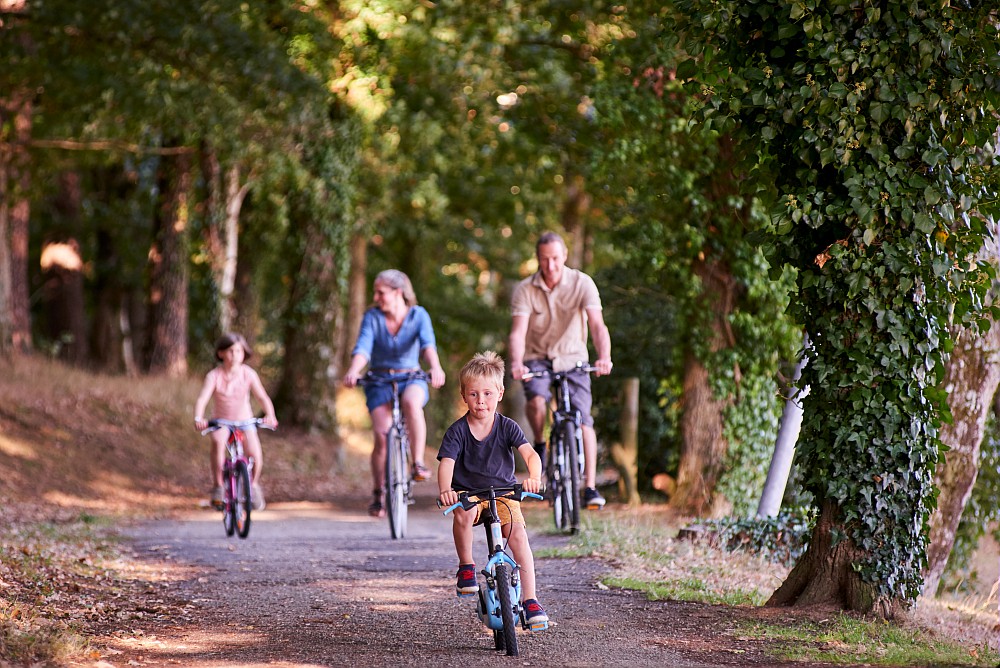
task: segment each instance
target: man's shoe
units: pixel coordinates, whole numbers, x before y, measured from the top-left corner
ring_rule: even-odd
[[[602,509],[606,503],[606,501],[596,488],[586,488],[584,492],[584,505],[587,509],[596,510]]]
[[[432,475],[431,470],[421,463],[415,463],[413,469],[413,480],[416,482],[422,482],[430,479]]]
[[[385,516],[385,511],[383,503],[383,493],[381,489],[378,489],[373,491],[373,501],[368,507],[368,512],[370,516],[380,518]]]
[[[214,486],[210,493],[210,502],[213,508],[221,511],[224,507],[224,491],[222,486]]]
[[[538,631],[546,629],[548,626],[549,619],[543,608],[536,599],[528,599],[523,605],[526,624],[531,631]]]
[[[478,593],[479,589],[475,566],[474,564],[464,564],[459,566],[457,574],[456,592],[458,597],[464,597],[473,596]]]

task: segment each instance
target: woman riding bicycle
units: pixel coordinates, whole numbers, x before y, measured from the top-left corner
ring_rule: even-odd
[[[392,269],[380,272],[374,281],[373,294],[374,305],[364,315],[349,367],[342,379],[346,387],[356,387],[366,365],[372,373],[387,375],[418,370],[420,356],[427,363],[432,387],[439,388],[445,383],[445,374],[440,364],[431,320],[426,310],[418,305],[412,285],[406,274],[398,270]],[[364,386],[367,407],[371,415],[374,445],[371,457],[371,472],[374,485],[373,500],[368,509],[371,516],[384,516],[383,490],[385,483],[386,436],[392,420],[391,384],[375,383]],[[414,464],[414,480],[428,480],[432,472],[423,464],[427,430],[423,409],[429,399],[427,381],[417,379],[401,383],[399,387],[401,406],[407,428]]]

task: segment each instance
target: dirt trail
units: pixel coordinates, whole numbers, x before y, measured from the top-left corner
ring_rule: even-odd
[[[702,667],[728,665],[783,665],[764,659],[759,643],[738,639],[732,631],[739,609],[675,602],[651,602],[636,594],[598,587],[597,580],[607,567],[596,559],[538,559],[539,596],[553,620],[549,631],[519,635],[520,657],[508,657],[493,649],[492,635],[475,619],[474,602],[454,595],[455,560],[448,520],[422,502],[411,510],[408,537],[400,541],[390,540],[386,521],[366,517],[360,500],[350,508],[321,504],[275,504],[255,516],[248,539],[226,538],[218,513],[206,510],[138,526],[130,532],[138,561],[171,577],[139,626],[122,630],[106,641],[112,665],[245,666],[608,666],[613,665]],[[559,544],[567,539],[554,534],[532,535],[533,548]],[[477,534],[476,555],[485,553],[484,540]]]

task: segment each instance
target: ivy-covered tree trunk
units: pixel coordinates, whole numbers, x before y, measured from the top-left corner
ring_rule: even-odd
[[[941,425],[941,440],[948,447],[937,467],[934,480],[939,492],[936,511],[931,515],[927,565],[924,575],[924,594],[930,596],[935,594],[956,538],[956,531],[978,475],[980,448],[984,435],[985,426],[1000,379],[1000,325],[995,324],[983,335],[976,330],[964,329],[956,331],[953,337],[955,344],[946,367],[945,387],[949,392],[948,404],[952,415],[952,422]]]
[[[275,396],[276,409],[284,422],[323,432],[332,430],[337,422],[332,373],[334,344],[339,338],[337,315],[339,311],[338,267],[322,222],[300,209],[292,221],[292,234],[296,238],[299,251],[291,267],[292,284],[288,308],[284,317],[285,326],[284,341],[285,352],[280,383]]]
[[[976,257],[998,212],[998,172],[992,144],[997,112],[997,15],[989,3],[931,4],[762,0],[756,3],[679,0],[674,18],[691,57],[676,69],[703,96],[702,127],[737,135],[756,194],[766,199],[772,218],[769,232],[772,264],[789,263],[797,270],[798,291],[791,310],[805,327],[813,348],[800,383],[809,386],[798,450],[805,485],[822,510],[806,554],[772,598],[772,604],[832,604],[891,617],[918,596],[927,559],[927,529],[935,495],[932,478],[938,459],[943,376],[949,324],[972,325],[989,285]]]
[[[676,490],[670,500],[671,507],[682,515],[715,516],[723,514],[726,510],[725,500],[716,497],[715,490],[729,446],[723,430],[723,412],[732,400],[730,396],[718,398],[712,386],[709,370],[690,347],[685,359],[682,402],[683,410],[680,425],[682,443]],[[734,306],[736,284],[726,267],[719,263],[699,262],[694,263],[695,275],[700,279],[702,288],[700,301],[708,312],[709,352],[716,352],[733,344],[728,318]]]

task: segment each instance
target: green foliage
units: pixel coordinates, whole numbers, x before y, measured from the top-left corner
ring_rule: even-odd
[[[700,521],[691,526],[695,529],[707,533],[709,543],[731,552],[740,551],[757,554],[774,563],[790,566],[802,556],[809,541],[815,520],[815,512],[808,508],[785,508],[774,518],[741,518],[737,517]]]
[[[838,520],[863,555],[856,570],[883,597],[911,600],[918,594],[925,557],[926,521],[935,500],[931,478],[939,449],[937,430],[943,403],[938,385],[947,347],[947,322],[973,320],[989,281],[974,260],[997,205],[992,137],[995,127],[997,22],[985,6],[962,9],[902,2],[878,6],[860,2],[709,2],[682,0],[675,5],[679,40],[691,58],[677,68],[691,91],[702,98],[701,130],[733,133],[751,170],[752,185],[771,210],[769,246],[773,268],[786,262],[797,270],[798,298],[791,304],[794,317],[805,324],[813,347],[801,383],[810,386],[798,451],[807,490],[839,508]]]

